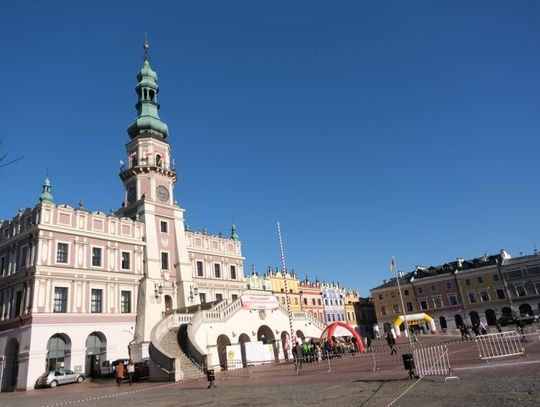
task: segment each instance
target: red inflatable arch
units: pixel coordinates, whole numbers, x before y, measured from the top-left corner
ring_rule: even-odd
[[[356,338],[357,342],[357,345],[359,352],[365,352],[364,344],[361,336],[349,325],[345,323],[341,322],[333,322],[325,329],[321,335],[321,339],[327,338],[332,345],[332,336],[336,336],[336,328],[338,331],[338,336],[343,336],[343,328],[347,330],[352,336]]]

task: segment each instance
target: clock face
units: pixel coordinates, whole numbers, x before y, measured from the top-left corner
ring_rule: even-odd
[[[169,192],[167,188],[163,186],[158,186],[156,190],[158,199],[162,201],[167,201],[169,198]]]
[[[134,203],[136,200],[136,188],[134,187],[130,187],[128,190],[127,195],[127,199],[128,203]]]

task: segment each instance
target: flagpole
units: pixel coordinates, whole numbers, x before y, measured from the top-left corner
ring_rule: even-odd
[[[295,346],[296,338],[293,327],[292,318],[292,313],[291,309],[289,292],[287,278],[286,276],[287,272],[285,260],[280,224],[281,223],[277,222],[278,234],[279,241],[281,262],[282,268],[282,275],[284,282],[285,295],[287,312],[289,321],[290,337],[291,343],[293,348]]]
[[[394,259],[394,257],[392,257],[391,264],[391,270],[396,276],[396,280],[399,294],[400,298],[401,304],[404,320],[405,330],[405,334],[408,338],[410,349],[413,349],[414,347],[411,335],[410,334],[408,324],[408,319],[405,308],[404,301],[400,285],[400,277],[398,272],[397,271],[396,263]]]

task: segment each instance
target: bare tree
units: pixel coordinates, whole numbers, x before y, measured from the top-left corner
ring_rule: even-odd
[[[21,160],[23,157],[23,156],[10,160],[8,160],[8,153],[4,153],[6,154],[0,155],[0,168],[5,167],[16,162],[17,161]],[[2,146],[3,142],[3,139],[0,139],[0,151]]]

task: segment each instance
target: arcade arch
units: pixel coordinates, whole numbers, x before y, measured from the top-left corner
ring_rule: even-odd
[[[17,385],[18,370],[19,364],[18,360],[19,350],[19,344],[16,339],[12,338],[7,342],[4,353],[5,357],[4,360],[3,367],[1,363],[0,366],[3,370],[3,375],[0,376],[2,378],[1,385],[1,391],[14,391]]]
[[[496,314],[494,310],[490,309],[486,309],[485,311],[486,321],[488,325],[495,325],[497,320]]]
[[[46,364],[48,370],[55,370],[59,368],[64,368],[69,369],[71,366],[71,340],[67,335],[58,333],[59,334],[52,335],[47,344],[47,349]]]
[[[242,333],[239,337],[238,342],[240,344],[241,350],[241,354],[243,368],[247,366],[246,350],[245,345],[246,342],[250,342],[251,340],[248,334]]]
[[[217,344],[219,363],[223,371],[227,369],[227,365],[226,348],[227,346],[231,345],[230,338],[226,335],[222,334],[218,336],[217,340]]]
[[[86,342],[85,375],[95,377],[100,377],[100,371],[101,361],[106,360],[106,347],[107,343],[105,335],[101,332],[96,331],[87,336]]]

